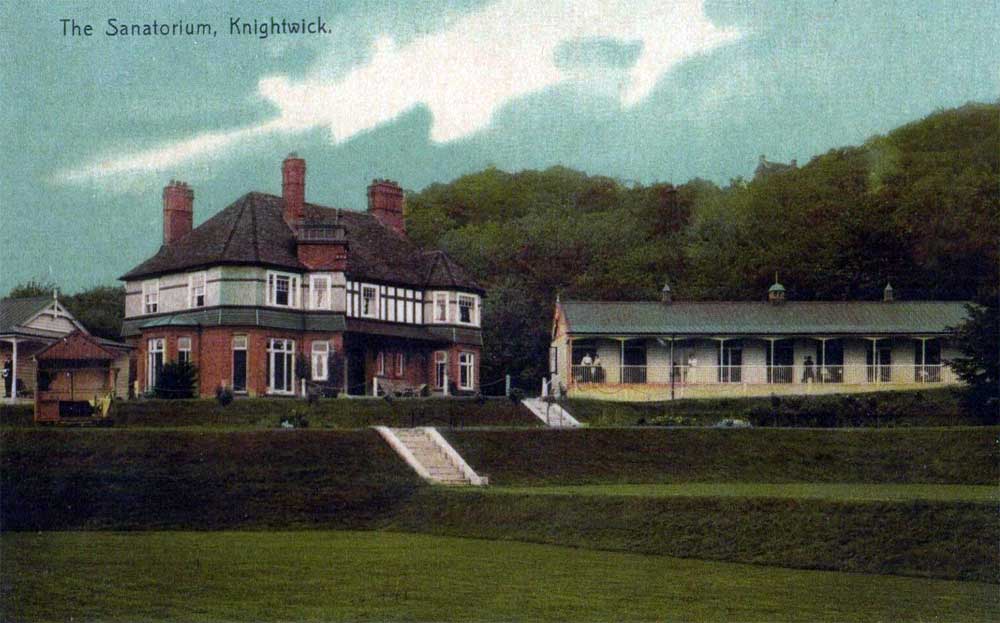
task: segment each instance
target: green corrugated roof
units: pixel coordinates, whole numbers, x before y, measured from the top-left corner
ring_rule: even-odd
[[[216,308],[216,309],[192,311],[154,317],[128,319],[123,322],[122,336],[137,336],[142,329],[178,326],[255,326],[293,330],[342,331],[346,328],[344,314],[318,314],[257,308]]]
[[[654,302],[600,302],[566,301],[562,306],[571,334],[662,335],[680,334],[691,335],[752,335],[869,334],[940,334],[962,322],[967,316],[964,302],[924,301],[871,302],[786,302],[779,304],[764,302],[676,302],[669,304]]]

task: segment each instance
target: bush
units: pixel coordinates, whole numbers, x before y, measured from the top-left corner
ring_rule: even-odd
[[[281,418],[279,425],[283,428],[309,428],[309,422],[304,412],[300,409],[296,408],[289,414]]]
[[[234,399],[234,393],[229,389],[221,385],[216,388],[215,394],[216,400],[221,407],[225,407],[231,403]]]
[[[163,365],[157,376],[157,381],[154,391],[155,397],[163,399],[187,399],[194,398],[197,384],[197,368],[188,362],[173,362]]]
[[[524,391],[519,388],[512,388],[510,394],[510,400],[516,404],[521,402],[525,397]]]

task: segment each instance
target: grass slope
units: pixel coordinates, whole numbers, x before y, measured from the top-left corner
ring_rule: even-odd
[[[112,411],[115,428],[205,428],[228,429],[276,429],[283,418],[294,415],[304,415],[312,428],[363,428],[375,425],[401,426],[422,425],[467,427],[477,426],[540,427],[542,423],[525,408],[506,399],[494,398],[481,402],[471,398],[455,398],[401,399],[390,402],[372,399],[322,399],[312,405],[302,400],[274,398],[237,399],[224,408],[214,400],[149,400],[116,402]],[[9,427],[32,427],[31,406],[17,406],[0,406],[0,424]]]
[[[384,514],[390,506],[403,502],[421,482],[374,431],[273,431],[236,433],[93,430],[7,430],[0,433],[0,516],[4,530],[126,528],[215,529],[236,526],[357,526]]]
[[[718,497],[641,497],[637,496],[500,494],[465,491],[423,490],[397,509],[386,529],[452,536],[521,541],[587,548],[799,568],[1000,582],[1000,552],[995,548],[1000,536],[995,504],[915,501],[905,502],[854,502],[825,500]]]
[[[853,621],[921,620],[926,621],[994,621],[1000,605],[995,585],[769,568],[510,543],[384,533],[318,532],[234,533],[64,533],[4,535],[0,540],[5,569],[2,581],[2,617],[6,620],[196,621],[201,620],[406,620],[465,621],[472,620],[581,621],[634,620]]]
[[[998,429],[993,427],[936,429],[822,430],[758,429],[740,430],[700,429],[629,429],[441,431],[476,471],[487,474],[496,485],[543,485],[708,482],[791,482],[995,484],[1000,478],[996,440]]]
[[[844,501],[952,501],[961,502],[1000,503],[1000,488],[994,485],[973,485],[883,484],[799,483],[783,484],[761,483],[686,483],[682,484],[647,484],[591,485],[535,487],[490,487],[483,492],[504,494],[599,496],[678,497],[724,497],[790,499],[820,499]]]

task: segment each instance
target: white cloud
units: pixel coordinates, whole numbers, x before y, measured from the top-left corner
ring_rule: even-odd
[[[217,157],[253,136],[273,132],[298,132],[320,127],[327,129],[336,143],[393,120],[417,106],[426,106],[433,116],[431,139],[441,143],[466,137],[488,126],[495,112],[509,102],[580,77],[557,66],[555,54],[561,43],[578,39],[601,38],[641,44],[641,53],[620,82],[618,97],[623,107],[631,107],[646,99],[662,76],[681,61],[739,38],[737,30],[717,28],[705,17],[701,1],[621,0],[502,0],[449,22],[442,30],[416,38],[398,47],[388,35],[377,38],[370,59],[333,79],[321,64],[299,81],[282,75],[263,77],[258,84],[259,95],[279,109],[278,117],[261,124],[231,131],[207,132],[183,140],[115,158],[94,162],[59,175],[64,182],[156,171],[162,172],[197,159]]]

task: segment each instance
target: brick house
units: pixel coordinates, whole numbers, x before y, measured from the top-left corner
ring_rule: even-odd
[[[123,334],[136,349],[136,378],[141,392],[155,387],[157,371],[165,362],[188,360],[199,368],[199,395],[211,396],[219,385],[250,395],[294,395],[300,387],[295,378],[295,360],[300,354],[309,362],[311,382],[333,384],[353,395],[372,394],[376,376],[398,385],[427,386],[433,392],[474,392],[479,388],[482,288],[444,252],[421,249],[406,236],[403,190],[392,180],[374,180],[368,188],[368,213],[319,206],[305,201],[306,161],[291,153],[282,163],[282,197],[252,191],[193,229],[193,189],[181,182],[172,182],[163,190],[163,243],[157,253],[119,278],[126,283],[126,304]],[[336,382],[336,362],[342,362],[342,373]]]

